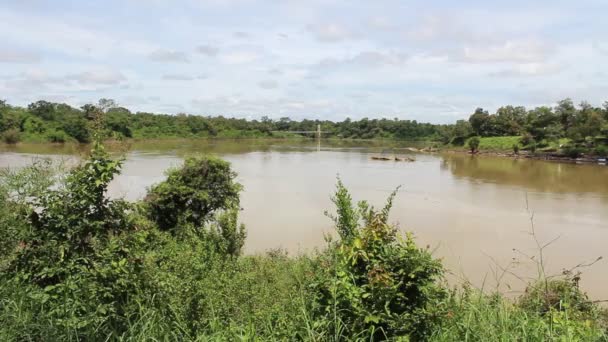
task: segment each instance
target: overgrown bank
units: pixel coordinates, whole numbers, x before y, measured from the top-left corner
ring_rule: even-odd
[[[143,202],[133,203],[106,198],[106,186],[120,170],[121,161],[111,159],[100,144],[95,144],[89,159],[62,178],[44,161],[20,170],[3,170],[0,186],[0,340],[309,340],[313,341],[370,340],[490,341],[495,340],[606,340],[605,313],[579,290],[576,273],[550,279],[540,272],[538,281],[530,284],[526,295],[512,302],[497,293],[486,294],[466,286],[454,290],[445,284],[442,264],[426,249],[417,247],[411,234],[403,236],[387,221],[394,193],[379,210],[366,202],[354,203],[345,187],[339,180],[333,199],[337,209],[328,215],[335,221],[336,237],[317,253],[292,258],[279,250],[256,256],[242,256],[240,252],[246,237],[246,230],[238,221],[240,187],[227,161],[205,157],[188,158],[183,167],[168,172],[166,180],[152,187]]]

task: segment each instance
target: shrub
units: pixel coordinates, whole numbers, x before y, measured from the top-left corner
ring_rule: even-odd
[[[608,156],[608,146],[604,145],[599,145],[601,146],[597,146],[594,150],[594,152],[597,156],[604,157]]]
[[[519,146],[518,144],[514,144],[513,146],[513,150],[514,154],[519,154]]]
[[[160,230],[167,230],[178,233],[191,229],[212,239],[216,239],[218,246],[232,254],[238,254],[244,242],[245,236],[245,230],[243,225],[238,225],[237,220],[239,205],[239,194],[242,189],[241,185],[235,181],[236,173],[232,171],[228,162],[212,157],[187,158],[183,167],[169,171],[166,180],[152,187],[145,199],[147,211],[150,218],[157,223]]]
[[[65,143],[69,138],[67,134],[64,131],[60,130],[51,130],[51,131],[47,133],[47,139],[49,142],[56,143]]]
[[[467,144],[471,152],[474,153],[478,151],[479,146],[480,142],[480,138],[476,136],[474,136],[469,139]]]
[[[442,314],[441,300],[446,292],[436,283],[442,276],[443,269],[440,262],[434,259],[428,250],[417,248],[410,233],[403,238],[398,235],[396,227],[387,223],[395,192],[389,198],[385,207],[379,212],[365,202],[359,202],[357,209],[353,206],[350,194],[339,180],[336,193],[332,200],[337,208],[337,216],[328,215],[334,219],[340,240],[331,245],[325,260],[321,261],[317,278],[313,285],[318,295],[319,315],[335,323],[329,329],[340,329],[335,325],[342,324],[347,335],[354,336],[365,332],[377,339],[393,338],[399,336],[410,336],[418,339],[428,335]]]
[[[21,137],[20,138],[20,134],[19,130],[13,128],[6,131],[2,134],[2,138],[5,143],[8,144],[15,144],[19,142]]]
[[[567,145],[566,145],[561,148],[561,153],[565,156],[571,158],[577,158],[581,156],[584,151],[584,149],[571,144]]]
[[[551,310],[563,311],[568,310],[572,313],[576,312],[589,314],[596,309],[594,304],[588,299],[587,295],[580,290],[579,286],[580,274],[567,274],[562,278],[546,280],[542,279],[530,284],[526,289],[525,294],[519,298],[519,305],[527,311],[542,314],[550,313]]]
[[[523,146],[527,146],[530,145],[535,142],[535,140],[533,136],[529,133],[526,133],[521,137],[520,142]]]
[[[120,200],[111,200],[105,197],[108,184],[119,170],[122,162],[111,160],[100,145],[96,145],[87,161],[69,173],[64,185],[33,198],[28,216],[30,228],[23,238],[4,275],[18,286],[22,281],[41,289],[31,298],[36,304],[48,306],[47,313],[54,323],[73,332],[104,323],[118,330],[124,329],[130,295],[146,288],[139,275],[142,262],[141,255],[149,233],[145,230],[136,230],[129,215],[130,205]]]
[[[450,142],[450,144],[454,145],[455,146],[462,146],[464,145],[466,140],[466,136],[457,136],[453,138],[452,138]]]

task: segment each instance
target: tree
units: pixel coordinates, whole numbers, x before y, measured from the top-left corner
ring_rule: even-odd
[[[169,171],[166,180],[152,187],[145,199],[150,217],[157,222],[160,228],[164,230],[172,230],[182,225],[191,225],[196,229],[201,228],[214,218],[214,213],[239,207],[239,194],[242,189],[241,185],[235,181],[236,173],[232,171],[228,162],[212,157],[187,158],[182,168]]]
[[[45,101],[41,100],[28,105],[28,111],[32,114],[44,120],[53,120],[55,117],[55,104]]]
[[[468,146],[471,152],[472,153],[476,153],[478,150],[480,144],[480,140],[479,137],[475,136],[473,137],[471,137],[468,141]]]
[[[83,117],[75,113],[70,113],[65,116],[62,121],[62,130],[75,139],[79,142],[86,143],[90,142],[90,135],[87,120]]]
[[[131,113],[128,109],[120,107],[116,107],[109,109],[105,115],[104,122],[106,128],[112,131],[120,133],[124,137],[128,138],[132,137],[132,131],[130,127],[130,117]]]
[[[505,106],[498,109],[496,113],[496,120],[498,132],[501,135],[518,135],[521,133],[525,118],[526,114],[526,111],[524,107]]]
[[[475,134],[480,136],[484,136],[488,128],[489,120],[490,122],[490,117],[487,111],[485,111],[481,108],[477,108],[474,113],[469,118],[469,122]]]
[[[112,99],[102,98],[98,100],[98,103],[96,107],[102,111],[102,112],[107,113],[109,110],[118,106],[116,101]]]
[[[555,109],[555,113],[556,113],[562,126],[563,131],[567,133],[570,128],[575,124],[576,113],[576,109],[571,99],[567,98],[558,102],[558,104]]]

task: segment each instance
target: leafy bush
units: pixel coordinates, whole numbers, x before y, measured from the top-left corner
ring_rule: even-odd
[[[50,307],[47,313],[59,326],[75,331],[105,322],[119,329],[125,318],[129,295],[146,288],[138,275],[141,268],[140,250],[144,249],[149,233],[144,230],[137,230],[129,216],[130,205],[120,200],[110,200],[104,196],[108,185],[121,166],[120,160],[111,160],[100,145],[96,145],[87,161],[70,172],[63,186],[55,190],[47,190],[44,194],[33,199],[28,217],[31,228],[19,243],[19,247],[4,276],[17,285],[23,281],[42,289],[32,300]]]
[[[523,308],[531,312],[542,314],[547,314],[552,310],[563,311],[568,309],[571,312],[590,313],[595,309],[595,305],[588,299],[587,295],[580,290],[579,285],[580,274],[566,274],[566,277],[555,279],[542,279],[531,284],[526,288],[526,292],[519,300],[519,305]]]
[[[441,301],[445,294],[444,290],[437,283],[442,277],[443,269],[440,262],[434,259],[428,250],[417,248],[410,233],[400,238],[395,226],[388,224],[388,216],[396,191],[390,196],[384,208],[378,211],[363,200],[355,209],[348,191],[339,180],[336,193],[332,200],[337,208],[337,216],[333,216],[340,239],[333,244],[321,264],[314,287],[318,295],[318,304],[320,315],[331,321],[333,316],[338,318],[330,329],[338,329],[338,325],[342,325],[348,336],[355,336],[362,332],[369,332],[376,340],[401,336],[409,336],[419,338],[429,335],[443,313]]]
[[[602,157],[604,157],[608,156],[608,146],[604,145],[599,145],[601,146],[597,146],[594,150],[595,155]]]
[[[47,133],[47,139],[49,142],[56,143],[65,143],[69,138],[67,134],[64,131],[60,130],[52,130]]]
[[[467,143],[470,150],[473,153],[477,152],[479,147],[480,142],[480,138],[476,136],[474,136],[469,139]]]
[[[520,142],[523,146],[527,146],[533,144],[531,143],[535,143],[535,140],[533,136],[529,133],[524,133],[526,134],[523,134],[520,140]]]
[[[572,144],[568,144],[570,145],[566,145],[561,148],[561,153],[565,156],[571,158],[576,158],[580,157],[583,153],[584,149],[580,147],[578,147]]]
[[[21,137],[20,138],[20,133],[18,129],[9,129],[2,134],[2,138],[5,143],[8,144],[15,144],[19,142]]]
[[[450,144],[454,145],[455,146],[463,146],[466,140],[466,136],[457,136],[453,138],[452,138],[450,142]]]
[[[145,200],[149,217],[158,224],[160,229],[179,233],[191,229],[210,238],[214,238],[220,248],[232,254],[238,254],[244,242],[245,236],[245,230],[243,225],[238,225],[237,221],[239,206],[239,194],[242,189],[241,185],[235,181],[236,173],[232,171],[228,162],[212,157],[187,158],[183,167],[169,171],[167,179],[151,188]]]
[[[514,154],[519,154],[519,146],[518,144],[514,144],[513,146],[513,150]]]

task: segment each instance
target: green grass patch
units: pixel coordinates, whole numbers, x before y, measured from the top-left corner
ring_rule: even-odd
[[[520,141],[521,137],[519,136],[503,136],[499,137],[484,137],[480,138],[480,142],[479,149],[482,151],[512,151],[514,145],[520,145]]]

